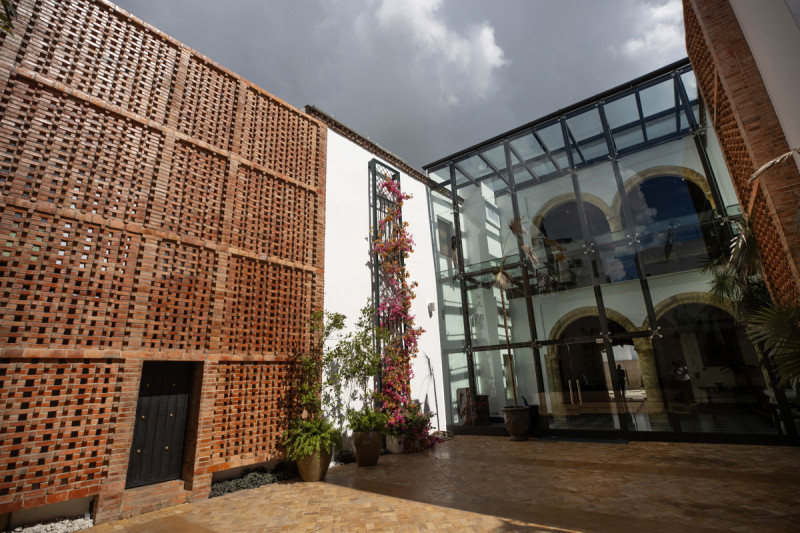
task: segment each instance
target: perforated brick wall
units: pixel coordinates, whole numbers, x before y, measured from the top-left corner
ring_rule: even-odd
[[[770,170],[755,182],[750,182],[751,174],[763,164],[790,150],[759,72],[732,8],[727,1],[709,0],[684,0],[684,14],[687,48],[700,89],[706,103],[742,208],[748,213],[755,233],[767,283],[773,298],[778,301],[797,302],[800,298],[800,234],[794,226],[794,220],[800,206],[796,195],[800,188],[800,173],[792,160]]]
[[[3,446],[0,452],[0,514],[84,495],[96,495],[99,521],[131,513],[169,492],[178,500],[206,496],[213,472],[279,457],[291,355],[309,349],[311,337],[307,324],[311,313],[322,308],[324,242],[326,126],[103,0],[21,0],[14,35],[0,34],[0,365]],[[135,497],[124,490],[142,361],[152,359],[197,362],[181,487],[137,489]]]
[[[0,387],[3,391],[2,401],[3,419],[0,435],[3,445],[0,449],[0,501],[8,501],[10,496],[24,493],[31,506],[57,502],[97,494],[108,473],[112,435],[108,430],[116,423],[116,406],[120,399],[119,381],[122,375],[117,361],[105,359],[91,360],[39,359],[17,360],[0,364]]]

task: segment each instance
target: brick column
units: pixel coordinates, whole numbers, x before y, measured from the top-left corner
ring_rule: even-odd
[[[96,524],[116,519],[121,513],[127,473],[130,451],[133,435],[142,367],[142,361],[136,360],[126,360],[122,366],[122,390],[117,408],[117,421],[113,426],[112,448],[108,474],[104,481],[97,499],[94,518]]]
[[[775,301],[796,302],[800,299],[800,233],[793,226],[800,206],[795,194],[800,188],[800,171],[791,159],[784,164],[768,171],[754,182],[748,181],[755,169],[790,149],[752,54],[729,2],[717,0],[684,0],[684,14],[687,48],[702,95],[708,106],[720,144],[742,208],[747,212],[756,235],[765,278]]]

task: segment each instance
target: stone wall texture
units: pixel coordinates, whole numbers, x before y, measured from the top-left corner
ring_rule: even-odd
[[[727,0],[683,0],[688,53],[712,122],[718,137],[743,210],[748,215],[755,232],[768,286],[774,299],[780,302],[797,302],[800,298],[800,233],[795,222],[800,210],[800,172],[792,159],[767,171],[754,181],[750,179],[753,172],[766,162],[789,151],[789,147],[753,57],[732,8]]]
[[[323,286],[326,126],[103,0],[20,0],[14,34],[0,36],[0,441],[0,514],[86,496],[96,496],[95,514],[98,521],[207,496],[213,472],[279,458],[293,356],[310,348],[309,315],[322,308]],[[194,375],[181,481],[128,490],[124,489],[143,361],[178,360],[191,363]]]

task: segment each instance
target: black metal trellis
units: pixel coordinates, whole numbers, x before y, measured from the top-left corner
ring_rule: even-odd
[[[390,179],[397,183],[398,189],[400,184],[400,172],[388,166],[376,159],[372,159],[368,164],[369,172],[369,198],[371,217],[371,244],[372,306],[376,311],[381,303],[392,289],[386,276],[380,269],[381,264],[379,256],[374,248],[376,243],[385,242],[393,236],[391,225],[386,225],[381,229],[380,223],[396,205],[390,194],[384,186],[384,180]],[[393,334],[402,334],[402,323],[389,323],[387,312],[380,315],[376,312],[374,319],[376,326],[381,324]],[[380,372],[376,380],[376,388],[378,392],[382,390],[382,377]],[[375,337],[375,349],[380,351],[381,347],[379,338]],[[402,266],[403,261],[402,253],[398,260]],[[399,223],[402,224],[402,216]]]

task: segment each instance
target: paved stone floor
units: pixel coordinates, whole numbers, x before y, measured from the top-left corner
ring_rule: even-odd
[[[513,531],[540,532],[589,531],[702,532],[795,532],[800,530],[800,448],[672,443],[601,443],[536,440],[515,443],[500,437],[458,436],[432,450],[418,454],[381,456],[378,466],[359,468],[353,464],[332,468],[325,482],[278,484],[175,507],[95,527],[92,533],[153,532],[381,531],[413,532],[418,531]]]

